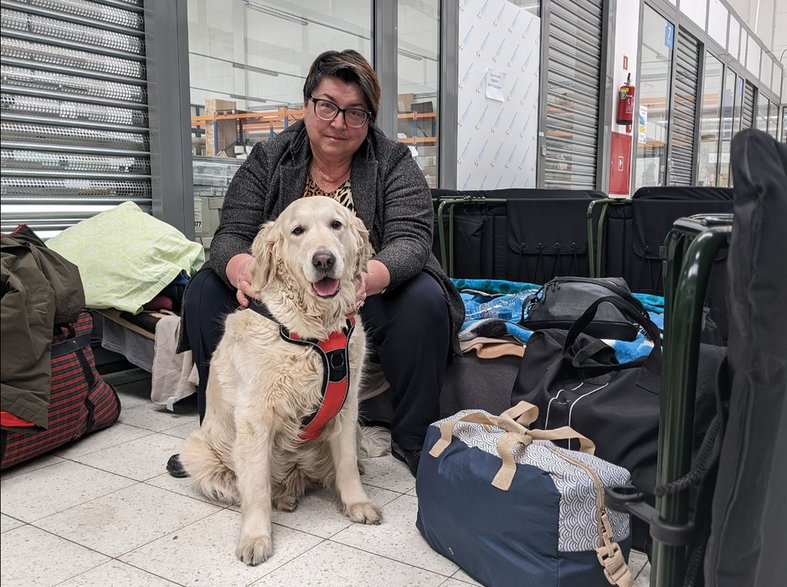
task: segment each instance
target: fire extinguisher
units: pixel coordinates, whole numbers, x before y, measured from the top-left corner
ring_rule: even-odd
[[[617,124],[622,125],[626,125],[626,131],[631,133],[631,126],[633,123],[634,113],[635,87],[630,84],[630,73],[629,73],[625,84],[620,87],[618,97],[616,117]]]

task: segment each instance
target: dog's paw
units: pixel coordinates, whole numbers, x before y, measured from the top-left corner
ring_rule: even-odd
[[[250,566],[255,566],[267,560],[273,554],[273,547],[271,537],[263,535],[251,538],[241,538],[238,543],[236,550],[236,557],[241,561]]]
[[[200,491],[208,498],[213,501],[230,505],[240,505],[240,499],[237,487],[237,480],[235,475],[230,469],[222,468],[211,472],[199,480],[198,485]]]
[[[240,498],[237,492],[234,488],[227,488],[203,484],[199,486],[200,491],[210,500],[216,502],[229,505],[240,505]]]
[[[298,498],[294,496],[286,496],[275,500],[274,504],[277,510],[288,512],[292,512],[296,510],[298,505]]]
[[[370,501],[366,502],[359,502],[345,506],[345,513],[353,522],[365,524],[381,524],[383,516],[382,511],[375,503]]]

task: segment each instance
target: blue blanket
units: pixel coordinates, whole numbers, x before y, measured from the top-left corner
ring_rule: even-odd
[[[499,280],[471,279],[453,279],[465,304],[466,318],[459,333],[460,342],[480,337],[498,338],[509,337],[525,344],[533,332],[520,324],[523,306],[531,299],[542,286],[528,283]],[[650,353],[653,345],[640,330],[635,341],[605,340],[614,349],[619,363],[627,362]],[[632,294],[641,301],[655,324],[663,330],[664,299],[660,296],[636,293]]]

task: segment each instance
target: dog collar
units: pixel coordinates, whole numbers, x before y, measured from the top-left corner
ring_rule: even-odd
[[[295,344],[310,346],[316,351],[322,360],[323,366],[322,396],[320,405],[317,410],[302,422],[299,437],[303,441],[313,440],[319,437],[325,425],[336,416],[343,406],[349,390],[349,362],[348,351],[349,341],[355,325],[354,318],[347,318],[345,328],[330,334],[326,340],[304,339],[295,333],[291,332],[272,315],[265,304],[252,299],[249,308],[279,325],[279,334],[282,339]]]

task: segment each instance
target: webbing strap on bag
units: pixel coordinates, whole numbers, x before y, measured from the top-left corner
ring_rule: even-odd
[[[524,423],[530,424],[537,417],[538,407],[527,402],[520,402],[499,416],[494,416],[479,412],[471,412],[457,419],[443,422],[440,426],[440,437],[429,451],[430,455],[437,459],[450,444],[455,426],[460,422],[474,423],[486,426],[495,426],[506,431],[497,444],[498,454],[503,462],[491,484],[502,491],[509,491],[516,469],[513,453],[515,446],[520,443],[527,447],[533,440],[557,440],[578,439],[580,443],[580,451],[591,455],[595,450],[595,445],[591,440],[567,426],[549,430],[529,430]]]

